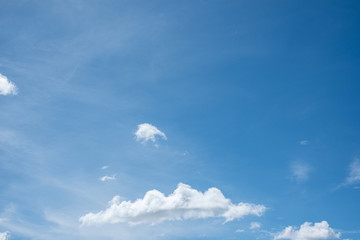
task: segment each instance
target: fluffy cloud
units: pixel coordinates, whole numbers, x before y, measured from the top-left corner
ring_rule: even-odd
[[[113,180],[117,179],[116,178],[116,176],[114,175],[110,176],[104,176],[99,179],[104,182],[106,181]]]
[[[250,227],[250,229],[257,229],[261,227],[261,223],[257,222],[251,222]]]
[[[311,169],[307,164],[301,163],[296,162],[291,165],[291,169],[292,175],[295,180],[300,182],[303,181],[307,180],[309,176]]]
[[[8,232],[3,232],[1,233],[0,231],[0,240],[8,240],[10,237]]]
[[[309,240],[330,239],[340,238],[340,233],[335,233],[335,232],[329,225],[326,221],[322,221],[322,222],[312,224],[311,222],[306,222],[300,226],[300,229],[297,229],[291,226],[286,227],[285,229],[274,237],[274,240],[280,239],[301,240]]]
[[[1,74],[0,75],[0,95],[8,95],[13,94],[11,95],[16,95],[18,91],[17,92],[17,88],[14,83],[10,82],[7,77]]]
[[[157,141],[156,140],[156,136],[159,136],[164,139],[167,140],[167,136],[156,127],[152,125],[147,123],[142,123],[144,124],[139,124],[138,127],[137,132],[136,130],[135,134],[137,141],[139,141],[146,142],[150,140],[153,142]]]
[[[84,225],[111,223],[121,223],[125,222],[131,224],[135,224],[144,223],[153,224],[168,220],[175,220],[192,219],[216,217],[222,217],[226,219],[226,222],[241,218],[247,215],[252,215],[261,216],[266,210],[266,206],[246,203],[233,204],[230,199],[225,198],[221,191],[216,188],[210,188],[203,193],[192,188],[188,185],[179,183],[177,189],[171,194],[167,196],[157,190],[148,191],[142,199],[138,199],[134,202],[128,201],[124,201],[120,202],[120,197],[116,196],[109,202],[109,206],[106,210],[95,213],[89,213],[81,217],[79,221]]]
[[[355,161],[350,164],[350,171],[349,175],[347,179],[347,184],[349,184],[360,183],[360,163],[359,159],[355,159]]]

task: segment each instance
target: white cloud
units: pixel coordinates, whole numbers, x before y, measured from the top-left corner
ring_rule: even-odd
[[[99,179],[104,182],[106,181],[113,180],[117,179],[116,178],[116,175],[111,175],[113,176],[104,176]]]
[[[108,166],[104,165],[106,166],[102,166],[101,169],[102,170],[104,170],[108,168]]]
[[[329,225],[326,221],[321,221],[323,222],[314,223],[314,225],[313,226],[311,222],[306,222],[300,226],[300,229],[297,229],[291,226],[286,227],[283,231],[277,234],[274,238],[274,240],[280,239],[301,240],[309,240],[330,239],[340,238],[340,233],[335,233],[335,232]]]
[[[10,237],[8,232],[0,232],[0,240],[8,240]]]
[[[245,230],[241,229],[237,229],[236,232],[239,233],[245,232]]]
[[[251,222],[250,227],[250,229],[257,229],[261,227],[261,223],[257,222]]]
[[[308,164],[303,163],[295,162],[291,165],[291,169],[292,175],[295,180],[300,182],[303,181],[307,180],[309,178],[309,174],[311,170],[311,169]]]
[[[8,95],[13,94],[11,95],[16,95],[18,91],[17,88],[14,83],[10,82],[7,77],[1,74],[0,75],[0,95]]]
[[[142,123],[144,124],[139,124],[138,127],[137,132],[136,130],[135,134],[137,141],[141,141],[144,143],[150,140],[153,142],[157,141],[156,140],[156,136],[159,136],[164,139],[167,140],[165,133],[161,132],[158,128],[152,125],[147,123]]]
[[[355,159],[350,165],[350,170],[349,175],[346,181],[348,183],[346,184],[351,184],[360,183],[360,163],[359,159]]]
[[[153,224],[168,220],[175,220],[194,219],[216,217],[222,217],[226,219],[226,222],[241,218],[247,215],[252,215],[261,216],[266,210],[266,206],[246,203],[233,204],[230,199],[225,198],[221,191],[216,188],[210,188],[203,193],[185,184],[179,183],[177,188],[173,193],[168,196],[157,190],[148,191],[142,199],[138,199],[134,202],[128,201],[124,201],[120,202],[119,196],[115,196],[109,203],[109,207],[105,210],[97,213],[89,213],[81,217],[79,220],[83,225],[88,225],[110,223],[120,223],[125,222],[131,224],[135,224],[144,223]]]
[[[306,145],[310,142],[307,140],[303,140],[298,143],[301,145]]]

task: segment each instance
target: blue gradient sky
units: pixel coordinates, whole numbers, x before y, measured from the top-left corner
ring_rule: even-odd
[[[8,232],[11,239],[229,239],[271,239],[287,226],[299,226],[305,222],[327,221],[332,229],[341,233],[341,239],[360,239],[360,170],[357,164],[360,157],[360,1],[110,1],[10,1],[0,0],[0,72],[18,87],[18,95],[0,95],[0,232]],[[234,203],[245,202],[265,205],[268,209],[263,216],[249,216],[223,224],[224,218],[213,218],[166,221],[154,225],[140,224],[133,227],[126,223],[106,224],[93,227],[80,226],[79,218],[87,213],[103,211],[113,196],[120,195],[123,200],[133,201],[144,196],[147,191],[156,189],[167,195],[173,192],[181,181],[202,192],[214,186]],[[155,143],[137,141],[134,134],[140,123],[151,123],[167,135],[167,141],[158,137]],[[116,175],[115,180],[100,182],[101,177]],[[261,228],[250,229],[251,222],[261,222]]]

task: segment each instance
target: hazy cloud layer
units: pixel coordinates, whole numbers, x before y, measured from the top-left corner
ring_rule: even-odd
[[[116,196],[109,202],[109,206],[106,210],[95,213],[89,213],[83,216],[79,219],[82,224],[87,225],[110,223],[124,223],[135,224],[144,223],[153,224],[168,220],[175,220],[194,219],[216,217],[222,217],[226,219],[226,222],[241,218],[247,215],[252,215],[261,216],[266,210],[266,206],[246,203],[233,204],[230,199],[225,198],[221,191],[216,188],[210,188],[203,193],[185,184],[180,183],[173,193],[167,196],[157,190],[148,191],[142,199],[138,199],[134,202],[128,201],[119,201],[120,197]]]
[[[156,127],[152,125],[147,123],[142,123],[144,124],[139,124],[138,127],[137,132],[136,130],[135,134],[137,141],[139,141],[146,142],[150,140],[153,142],[157,141],[156,140],[156,136],[158,136],[164,139],[165,140],[167,140],[167,138],[165,134]]]
[[[8,95],[13,94],[11,95],[16,95],[18,91],[17,88],[14,83],[10,82],[7,77],[1,74],[0,75],[0,95]]]
[[[301,228],[298,229],[291,226],[286,227],[283,231],[277,234],[274,238],[274,240],[280,239],[301,240],[310,240],[331,239],[339,238],[341,233],[335,233],[335,232],[329,225],[326,221],[322,221],[322,222],[312,224],[311,222],[306,222],[299,227]]]

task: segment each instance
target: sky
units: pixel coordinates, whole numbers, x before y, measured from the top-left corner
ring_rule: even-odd
[[[303,1],[240,1],[196,0],[172,1],[80,0],[48,1],[0,0],[0,240],[99,240],[224,240],[277,239],[306,240],[329,239],[360,240],[360,2],[335,0]]]

